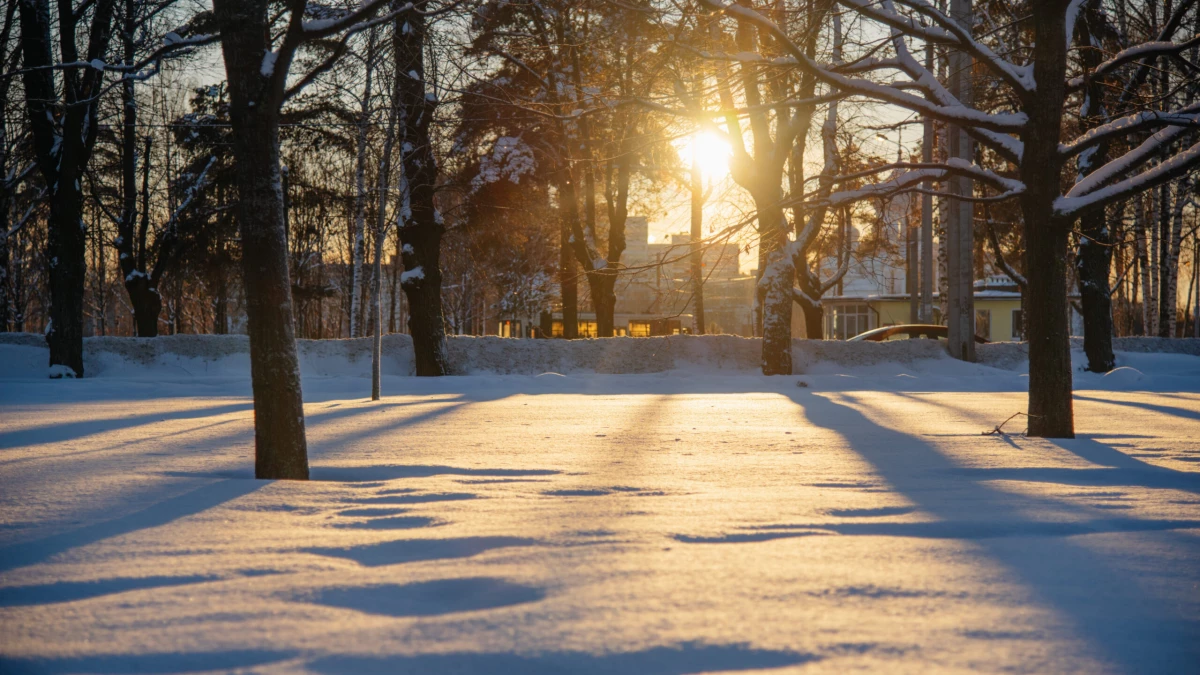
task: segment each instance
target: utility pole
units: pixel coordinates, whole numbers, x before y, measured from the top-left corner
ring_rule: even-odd
[[[964,176],[949,179],[949,221],[946,226],[948,251],[948,345],[951,356],[969,362],[975,361],[973,276],[973,204],[967,199],[959,199],[954,196],[969,198],[973,193],[972,181]],[[948,88],[964,107],[971,105],[971,57],[963,51],[953,50],[950,55]],[[956,125],[949,129],[949,154],[950,158],[971,162],[973,155],[972,141],[965,131]],[[970,34],[973,27],[972,0],[951,0],[951,18]]]
[[[698,137],[694,137],[692,144],[692,151],[690,175],[691,199],[691,217],[690,240],[693,287],[693,332],[697,335],[705,335],[705,326],[703,288],[704,280],[702,234],[703,208],[704,197],[702,171],[699,160]]]
[[[926,181],[923,186],[921,213],[920,278],[921,303],[919,317],[921,323],[934,324],[932,308],[933,270],[933,200],[932,193],[933,185],[931,181]],[[926,114],[923,120],[922,162],[928,165],[933,163],[934,128],[933,119]],[[932,44],[927,43],[925,65],[929,73],[934,72],[934,54]]]

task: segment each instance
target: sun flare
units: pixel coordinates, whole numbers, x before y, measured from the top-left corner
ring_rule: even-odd
[[[680,139],[678,145],[680,156],[684,166],[690,166],[693,158],[693,149],[706,179],[723,177],[728,174],[731,155],[731,149],[728,143],[714,133],[706,131],[694,134]]]

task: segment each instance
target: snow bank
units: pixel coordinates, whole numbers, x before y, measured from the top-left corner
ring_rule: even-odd
[[[451,367],[455,374],[512,374],[571,373],[632,374],[677,371],[704,373],[755,374],[759,369],[760,340],[727,335],[697,336],[682,335],[665,337],[565,340],[532,340],[491,337],[450,336],[447,344]],[[920,371],[950,377],[1027,373],[1027,344],[1011,343],[978,345],[979,364],[968,364],[949,359],[941,343],[927,340],[892,341],[883,343],[795,340],[793,344],[794,372],[799,375],[852,374],[893,377]],[[239,335],[176,335],[149,339],[109,337],[85,338],[86,377],[245,377],[249,371],[248,337]],[[1200,376],[1200,360],[1175,356],[1181,354],[1200,356],[1200,340],[1149,338],[1118,338],[1118,365],[1136,369],[1142,377],[1117,376],[1108,380],[1131,384],[1142,381],[1152,372],[1179,374],[1180,362]],[[302,372],[307,377],[368,377],[370,373],[370,338],[298,341]],[[31,334],[0,334],[0,378],[45,378],[47,373],[47,351],[42,336]],[[412,340],[405,334],[384,336],[384,375],[409,376],[414,370]],[[1073,342],[1073,357],[1079,371],[1086,362],[1079,341]],[[1095,374],[1080,373],[1086,380]]]

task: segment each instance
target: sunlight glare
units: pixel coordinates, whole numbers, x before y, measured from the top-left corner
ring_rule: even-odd
[[[712,132],[704,131],[680,139],[678,147],[682,163],[686,167],[690,167],[692,159],[692,151],[694,145],[705,179],[720,178],[728,174],[731,155],[731,149],[728,143]]]

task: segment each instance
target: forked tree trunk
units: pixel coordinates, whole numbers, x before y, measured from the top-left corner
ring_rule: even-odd
[[[614,336],[615,323],[614,319],[616,302],[615,287],[617,276],[615,268],[610,271],[605,269],[594,272],[588,274],[589,287],[596,316],[597,332],[597,337],[610,337]]]
[[[86,275],[86,230],[82,221],[83,198],[81,183],[97,137],[99,89],[103,86],[102,72],[94,69],[63,69],[61,83],[56,82],[52,45],[57,37],[63,62],[104,58],[111,37],[115,0],[99,0],[92,5],[85,54],[79,54],[78,45],[86,40],[76,32],[85,16],[62,6],[52,32],[49,0],[20,0],[21,49],[26,110],[38,167],[48,188],[46,198],[50,205],[47,240],[48,282],[51,303],[46,334],[49,350],[50,377],[83,377],[83,318]]]
[[[272,91],[270,72],[264,73],[264,54],[269,53],[268,0],[214,0],[214,13],[219,29],[230,94],[230,115],[239,199],[238,208],[255,419],[256,478],[305,480],[309,477],[299,365],[296,347],[284,217],[279,150],[279,122],[283,84]],[[287,66],[276,62],[275,68]]]
[[[433,91],[427,91],[425,79],[424,50],[428,23],[421,12],[428,7],[428,0],[415,3],[416,10],[397,20],[394,41],[399,100],[394,103],[401,106],[403,187],[399,194],[403,200],[400,210],[399,233],[404,245],[402,255],[405,272],[401,280],[410,308],[409,325],[414,347],[417,376],[441,376],[449,373],[441,290],[440,247],[444,227],[434,201],[438,172],[429,131],[437,100]]]

